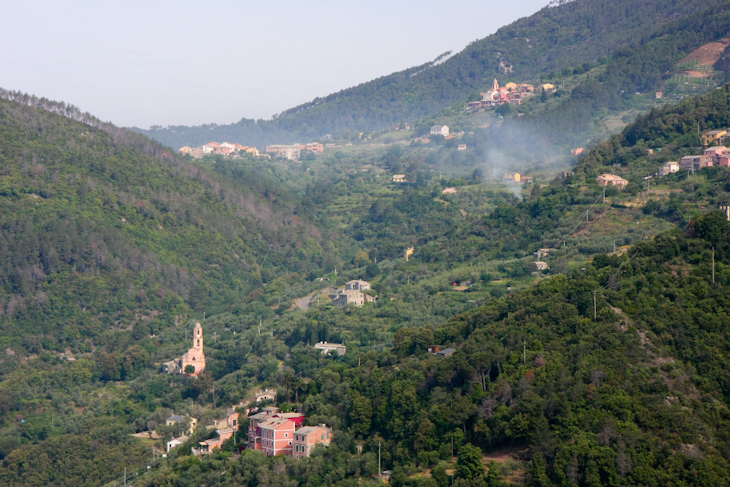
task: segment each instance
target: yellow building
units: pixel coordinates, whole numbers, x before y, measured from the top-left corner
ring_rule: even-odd
[[[405,260],[408,261],[409,261],[410,256],[414,253],[414,247],[409,247],[405,250],[404,254]]]
[[[715,145],[719,145],[723,138],[727,136],[727,131],[723,130],[715,130],[704,133],[701,137],[702,145],[705,146]]]

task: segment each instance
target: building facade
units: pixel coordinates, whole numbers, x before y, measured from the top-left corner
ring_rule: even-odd
[[[323,424],[316,426],[307,426],[295,431],[294,435],[292,456],[296,458],[309,457],[316,446],[320,445],[326,446],[330,444],[332,435],[332,430]]]
[[[616,186],[620,188],[624,188],[628,184],[627,180],[616,175],[610,174],[602,174],[596,178],[599,185],[606,186]]]

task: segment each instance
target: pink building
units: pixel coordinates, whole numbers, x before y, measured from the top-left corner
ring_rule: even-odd
[[[610,174],[602,174],[596,178],[598,183],[603,186],[617,186],[620,188],[624,188],[628,184],[627,180],[616,175]]]
[[[303,423],[305,419],[305,415],[301,413],[282,413],[275,407],[266,407],[260,412],[249,417],[248,443],[247,448],[261,451],[265,451],[265,446],[271,438],[266,436],[268,429],[264,428],[264,424],[272,420],[290,421],[294,428],[299,428]],[[275,455],[280,453],[273,453]]]
[[[181,362],[180,366],[181,372],[186,373],[185,370],[187,366],[191,366],[195,369],[190,375],[194,375],[196,376],[205,370],[206,364],[203,348],[204,345],[202,327],[200,322],[196,322],[193,333],[193,347],[181,357]]]
[[[305,147],[304,146],[305,149],[314,153],[320,154],[324,152],[324,145],[320,143],[307,143]]]
[[[317,445],[322,445],[327,446],[331,443],[332,430],[323,424],[316,426],[309,426],[303,427],[295,431],[294,438],[292,455],[296,458],[308,457]]]
[[[277,413],[279,409],[275,407],[266,407],[260,412],[249,417],[248,443],[247,448],[262,451],[263,449],[261,433],[259,427],[260,423],[267,421],[272,418],[273,414]]]
[[[267,456],[286,455],[291,455],[292,451],[292,445],[294,437],[295,425],[294,421],[286,418],[272,418],[258,424],[258,428],[261,434],[261,449]]]

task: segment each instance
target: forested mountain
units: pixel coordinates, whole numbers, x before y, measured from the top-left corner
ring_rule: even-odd
[[[173,325],[176,317],[190,315],[197,309],[207,309],[209,313],[224,303],[227,310],[243,305],[248,293],[286,274],[296,281],[297,272],[309,272],[320,265],[337,266],[339,249],[333,248],[321,231],[292,213],[291,195],[283,186],[267,183],[267,171],[250,172],[237,183],[215,172],[185,162],[169,150],[140,135],[89,119],[84,123],[48,111],[67,112],[65,105],[4,93],[19,102],[0,100],[0,303],[1,349],[22,344],[29,350],[87,351],[102,345],[124,346],[119,332],[134,326],[137,339]],[[306,241],[308,252],[300,250]]]
[[[522,81],[535,80],[553,71],[593,62],[630,44],[646,38],[664,26],[697,10],[723,5],[725,1],[715,0],[699,2],[647,0],[638,3],[634,0],[576,0],[559,6],[547,7],[532,16],[519,20],[484,39],[474,42],[461,52],[441,62],[430,63],[386,76],[285,111],[271,120],[243,120],[233,125],[205,125],[198,127],[177,126],[141,131],[169,146],[200,145],[211,140],[227,140],[259,146],[274,142],[300,141],[332,134],[379,129],[398,122],[410,121],[429,116],[484,89],[495,77],[501,81],[514,80]],[[488,14],[488,12],[473,12],[475,16]]]

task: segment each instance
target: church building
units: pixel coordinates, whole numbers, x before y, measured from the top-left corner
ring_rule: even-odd
[[[184,354],[178,359],[167,362],[163,364],[163,371],[170,373],[178,372],[196,376],[205,370],[206,364],[204,353],[203,331],[200,322],[196,321],[193,333],[193,346]],[[193,371],[189,373],[185,371],[187,366],[192,366]]]

